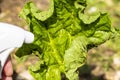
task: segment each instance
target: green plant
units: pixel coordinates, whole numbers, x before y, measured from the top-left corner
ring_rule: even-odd
[[[35,39],[34,43],[29,45],[25,44],[24,44],[22,48],[19,49],[16,55],[19,57],[33,53],[38,57],[39,57],[40,61],[37,62],[36,65],[30,67],[29,70],[32,76],[37,80],[60,80],[64,78],[66,80],[78,80],[78,75],[79,73],[78,68],[84,65],[86,62],[87,51],[92,48],[101,44],[110,39],[114,37],[117,33],[113,27],[111,27],[111,22],[107,13],[99,12],[97,12],[90,14],[85,13],[85,8],[87,7],[87,3],[86,0],[50,0],[49,10],[42,11],[37,8],[34,3],[30,2],[27,3],[20,14],[21,17],[26,20],[30,27],[30,31],[34,33],[35,37]]]

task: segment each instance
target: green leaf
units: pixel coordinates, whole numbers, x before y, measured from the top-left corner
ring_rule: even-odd
[[[82,64],[83,66],[86,61],[86,55],[87,51],[86,44],[87,46],[87,41],[86,37],[82,36],[80,37],[78,37],[74,39],[69,49],[65,51],[64,60],[65,66],[67,73],[66,71],[66,76],[71,80],[76,80],[72,78],[76,78],[79,77],[75,75],[77,74],[75,74],[77,69],[78,69],[78,67],[82,66]],[[74,77],[75,76],[77,77]]]
[[[52,65],[54,66],[50,66],[47,73],[46,74],[46,80],[61,80],[60,74],[61,75],[59,68],[59,67]]]
[[[85,24],[89,24],[96,21],[100,16],[100,12],[99,14],[98,12],[91,15],[89,14],[84,14],[80,12],[79,13],[79,17],[83,22]]]
[[[54,0],[50,0],[50,2],[49,9],[46,11],[39,11],[41,10],[37,9],[33,3],[31,3],[30,7],[31,5],[31,11],[35,18],[37,18],[39,20],[44,21],[50,17],[53,13],[54,9]],[[35,8],[32,7],[33,5]]]
[[[27,3],[20,14],[21,17],[27,21],[29,25],[30,31],[34,33],[35,37],[34,43],[32,45],[28,45],[24,44],[22,48],[18,50],[17,55],[17,56],[21,57],[27,55],[31,53],[35,54],[39,59],[38,63],[29,68],[29,70],[32,76],[37,80],[59,80],[63,79],[62,76],[65,75],[64,79],[73,80],[77,80],[79,79],[78,74],[78,68],[82,66],[86,63],[86,58],[88,49],[90,49],[103,43],[112,38],[117,34],[116,29],[115,30],[112,26],[111,28],[111,22],[107,13],[103,13],[101,12],[92,14],[88,14],[84,13],[84,11],[87,6],[86,0],[50,0],[50,4],[49,9],[45,11],[41,11],[36,7],[34,3],[30,2]]]

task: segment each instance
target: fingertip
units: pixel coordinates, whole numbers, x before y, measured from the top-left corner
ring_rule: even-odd
[[[8,76],[8,77],[13,75],[13,70],[12,65],[11,58],[9,57],[4,66],[3,70],[3,74],[6,76]]]
[[[26,31],[25,32],[25,43],[32,43],[34,40],[34,34],[30,32]]]

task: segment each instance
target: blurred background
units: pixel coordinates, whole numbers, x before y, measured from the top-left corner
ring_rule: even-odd
[[[81,79],[79,80],[120,80],[120,38],[115,38],[115,39],[107,41],[107,42],[103,44],[98,47],[96,47],[88,51],[87,62],[87,64],[80,68],[80,75],[79,75]],[[19,14],[22,8],[27,1],[30,1],[28,0],[0,0],[0,22],[5,22],[13,24],[20,26],[25,29],[27,29],[27,26],[25,22],[20,18],[19,19]],[[111,20],[112,26],[117,28],[120,29],[120,0],[87,0],[89,4],[89,5],[87,9],[88,12],[94,11],[98,10],[108,12],[110,16]],[[20,61],[17,61],[15,56],[14,55],[14,51],[12,55],[12,59],[14,70],[14,74],[13,76],[14,80],[33,80],[33,78],[32,78],[27,70],[29,68],[27,67],[38,60],[32,55],[28,58],[19,62]],[[39,0],[35,0],[36,3],[39,7],[40,3]]]

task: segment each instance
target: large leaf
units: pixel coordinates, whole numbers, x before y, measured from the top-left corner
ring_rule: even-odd
[[[87,5],[86,0],[50,0],[50,8],[46,11],[41,11],[36,7],[34,3],[31,2],[27,3],[20,14],[21,17],[25,19],[28,23],[30,27],[30,31],[34,33],[35,37],[35,42],[31,45],[30,49],[28,44],[28,46],[27,51],[26,51],[25,46],[27,47],[27,45],[22,45],[24,46],[17,52],[22,54],[21,55],[17,55],[20,57],[26,55],[24,54],[25,50],[26,54],[30,54],[30,51],[33,52],[39,56],[40,60],[37,64],[29,68],[29,70],[33,77],[37,80],[61,80],[63,75],[65,79],[74,80],[78,80],[78,68],[85,64],[86,60],[87,51],[95,46],[97,46],[101,44],[115,36],[117,32],[116,32],[114,28],[111,27],[111,23],[108,14],[99,12],[96,14],[86,14],[84,11]],[[36,47],[32,46],[33,45],[38,46]]]

